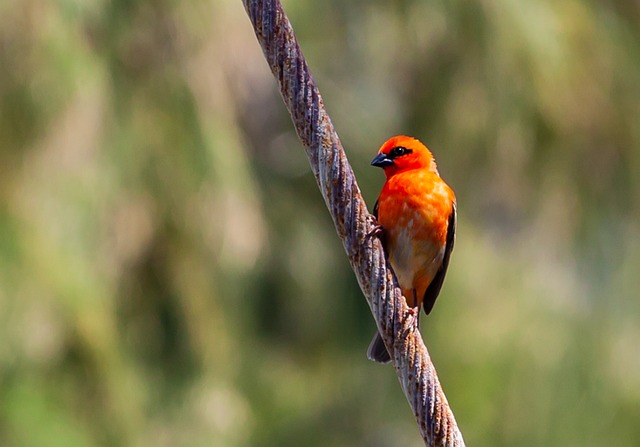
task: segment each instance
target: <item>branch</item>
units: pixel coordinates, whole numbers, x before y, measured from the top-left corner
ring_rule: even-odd
[[[427,446],[441,446],[462,447],[464,442],[421,336],[410,317],[411,313],[393,275],[387,265],[382,247],[378,239],[366,237],[372,226],[371,219],[340,141],[332,124],[285,12],[278,0],[242,0],[268,63],[279,85],[280,91],[299,137],[304,146],[319,187],[334,222],[360,286],[369,304],[379,330],[389,351],[401,385],[417,420],[423,438]]]

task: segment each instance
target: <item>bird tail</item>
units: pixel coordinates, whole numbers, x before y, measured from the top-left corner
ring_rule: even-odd
[[[368,359],[381,363],[390,363],[391,359],[390,355],[379,332],[376,333],[370,344],[368,349],[367,354]]]

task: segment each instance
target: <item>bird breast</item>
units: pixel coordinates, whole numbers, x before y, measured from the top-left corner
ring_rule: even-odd
[[[446,244],[446,235],[452,202],[450,191],[446,185],[437,175],[430,172],[422,173],[411,172],[405,175],[399,174],[389,179],[383,188],[379,200],[378,222],[384,227],[386,251],[400,285],[404,289],[415,288],[417,282],[429,284],[441,265]]]

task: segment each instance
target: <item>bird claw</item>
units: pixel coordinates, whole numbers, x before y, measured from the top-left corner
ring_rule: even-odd
[[[369,215],[370,220],[371,219],[373,227],[372,228],[366,235],[366,238],[369,239],[376,237],[379,238],[383,235],[384,231],[384,228],[378,222],[374,215]]]
[[[418,307],[409,307],[407,314],[407,319],[412,328],[413,327],[418,328],[419,318],[420,306],[416,306]]]

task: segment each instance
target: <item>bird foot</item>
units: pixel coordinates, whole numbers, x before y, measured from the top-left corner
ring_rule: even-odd
[[[383,235],[384,231],[384,228],[378,222],[375,216],[371,215],[369,215],[369,217],[372,222],[373,228],[366,234],[366,238],[369,239],[376,237],[379,238]]]
[[[417,329],[419,326],[420,306],[415,306],[417,307],[409,307],[406,318],[409,325]]]

